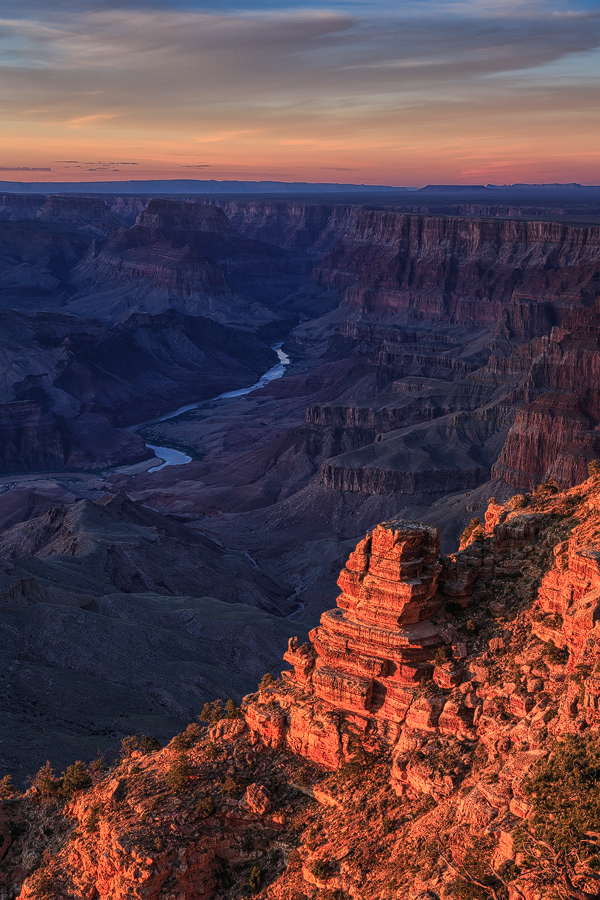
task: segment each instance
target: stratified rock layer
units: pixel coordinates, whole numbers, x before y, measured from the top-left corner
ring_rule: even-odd
[[[399,727],[412,703],[419,683],[432,676],[435,654],[443,643],[439,627],[431,620],[442,604],[436,586],[440,571],[438,534],[435,528],[398,519],[383,523],[358,544],[337,581],[343,593],[337,599],[337,607],[324,613],[319,627],[310,632],[311,643],[300,646],[292,640],[284,659],[294,667],[294,673],[283,673],[289,682],[282,703],[288,714],[264,715],[262,709],[247,710],[253,726],[274,745],[288,744],[318,762],[335,767],[344,751],[343,739],[339,728],[340,716],[358,716],[364,732],[379,732],[392,742],[398,737]],[[294,689],[300,688],[311,693],[311,703],[299,709],[293,702]]]

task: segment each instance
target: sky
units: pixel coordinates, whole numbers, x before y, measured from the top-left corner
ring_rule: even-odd
[[[14,181],[88,181],[167,178],[333,182],[420,186],[430,183],[472,183],[561,182],[600,183],[600,0],[343,0],[326,3],[278,0],[113,0],[0,0],[0,179]]]

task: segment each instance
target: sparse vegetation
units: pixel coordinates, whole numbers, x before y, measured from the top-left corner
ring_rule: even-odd
[[[229,699],[226,704],[226,718],[230,719],[234,719],[239,718],[241,714],[239,709],[233,700]]]
[[[58,788],[58,793],[63,797],[70,798],[75,794],[90,787],[93,782],[85,765],[82,761],[76,761],[75,763],[67,767],[61,778]]]
[[[329,860],[319,858],[314,861],[311,870],[314,877],[320,880],[325,880],[331,876],[331,864]]]
[[[103,811],[103,807],[101,803],[95,803],[90,808],[89,814],[86,822],[85,829],[87,833],[94,833],[98,831],[99,821]]]
[[[200,721],[213,725],[225,717],[226,713],[224,709],[222,700],[218,699],[212,702],[206,702],[203,707],[202,711],[198,717]]]
[[[20,793],[14,784],[11,774],[6,774],[0,781],[0,800],[5,800],[18,795]]]
[[[131,756],[135,752],[139,752],[145,755],[161,749],[161,744],[155,736],[148,736],[144,734],[139,737],[136,735],[130,735],[124,738],[121,743],[121,758],[126,759]]]
[[[451,651],[446,645],[442,645],[436,652],[434,662],[436,667],[441,666],[448,662],[451,658]]]
[[[274,676],[270,673],[266,673],[262,678],[259,684],[259,691],[265,690],[273,684],[275,680]]]
[[[239,788],[237,781],[232,775],[227,775],[223,783],[223,790],[227,793],[231,795],[236,794]]]
[[[192,723],[186,727],[185,731],[178,734],[171,740],[170,747],[178,752],[190,749],[202,736],[202,730],[197,723]]]
[[[549,663],[557,665],[563,665],[568,661],[569,655],[567,648],[557,648],[553,641],[549,641],[544,647],[542,651],[542,655]]]
[[[516,494],[510,499],[509,503],[512,509],[517,510],[523,509],[527,507],[529,503],[529,498],[522,494]]]
[[[48,799],[57,795],[59,786],[59,781],[56,777],[50,761],[47,761],[38,771],[31,781],[31,785],[43,798]]]
[[[203,818],[207,818],[211,816],[215,813],[216,809],[215,803],[213,798],[210,794],[201,800],[198,804],[197,808],[198,812]]]
[[[189,786],[191,771],[189,762],[185,751],[181,750],[177,754],[171,764],[166,777],[167,784],[173,791],[178,792],[183,791]]]
[[[518,848],[525,856],[528,867],[534,867],[539,885],[551,883],[560,885],[563,895],[574,900],[598,895],[600,884],[600,739],[598,734],[579,735],[569,735],[557,744],[551,757],[540,761],[524,788],[533,808],[533,815],[529,823],[521,828],[518,838]],[[585,893],[586,885],[596,885],[595,894]]]

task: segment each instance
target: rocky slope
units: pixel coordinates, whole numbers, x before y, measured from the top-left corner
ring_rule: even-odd
[[[600,751],[597,623],[599,590],[600,476],[561,493],[552,482],[503,506],[491,500],[483,526],[473,522],[456,553],[438,559],[436,529],[399,520],[383,523],[356,547],[341,575],[337,608],[325,614],[306,644],[292,638],[285,659],[292,667],[280,681],[264,678],[258,692],[245,698],[241,713],[208,708],[205,717],[214,723],[205,735],[193,724],[161,751],[131,743],[113,771],[67,772],[62,781],[40,773],[33,788],[2,803],[4,896],[184,898],[354,898],[503,898],[533,900],[557,889],[560,896],[579,900],[597,895],[598,813],[594,769]]]
[[[246,555],[228,550],[202,534],[116,494],[95,501],[67,499],[26,521],[5,529],[0,537],[0,627],[2,631],[0,692],[4,712],[0,726],[0,767],[22,777],[50,756],[54,764],[64,766],[75,752],[93,756],[98,747],[116,749],[122,737],[132,731],[148,731],[168,738],[222,690],[238,700],[280,656],[295,626],[283,618],[298,608],[285,584],[267,576]]]

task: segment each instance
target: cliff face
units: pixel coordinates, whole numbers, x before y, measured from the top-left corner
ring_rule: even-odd
[[[600,745],[600,625],[600,477],[566,492],[542,485],[529,502],[516,498],[505,506],[491,501],[483,525],[472,527],[457,553],[439,559],[436,529],[399,520],[383,523],[359,543],[340,576],[341,596],[305,645],[292,638],[285,659],[293,667],[279,681],[267,678],[243,702],[242,711],[209,709],[205,716],[214,722],[206,734],[193,724],[162,751],[133,741],[110,773],[93,768],[62,809],[57,800],[72,782],[49,779],[0,805],[4,888],[23,898],[85,896],[154,900],[160,896],[222,900],[249,891],[267,900],[345,896],[354,900],[440,898],[466,896],[536,900],[558,885],[568,900],[593,895],[595,862],[581,850],[597,839],[594,818],[582,820],[586,835],[556,830],[540,803],[564,797],[564,778],[585,778],[584,757],[565,773],[559,766]],[[592,809],[582,788],[572,788],[569,807]],[[33,839],[43,814],[52,829]],[[28,875],[25,860],[34,860],[35,871]],[[542,838],[547,853],[537,855]]]
[[[286,248],[303,250],[312,257],[319,258],[330,252],[346,233],[354,227],[360,207],[351,205],[335,205],[285,201],[223,200],[214,198],[209,201],[222,208],[238,231],[245,236]]]
[[[220,208],[212,205],[165,200],[151,200],[132,227],[118,230],[97,253],[90,253],[71,276],[79,295],[68,307],[78,314],[95,315],[114,322],[133,310],[155,314],[173,306],[191,315],[205,315],[227,324],[259,324],[281,318],[269,308],[306,282],[310,266],[304,254],[287,252],[278,247],[241,236]]]
[[[597,307],[587,310],[574,310],[565,320],[562,328],[555,328],[548,339],[533,342],[531,346],[513,354],[516,366],[524,358],[528,358],[529,366],[522,396],[525,403],[519,411],[494,469],[495,477],[503,478],[520,489],[530,489],[543,477],[554,477],[562,484],[575,484],[585,476],[587,460],[598,458],[600,451],[597,429],[600,422],[600,395],[597,388],[600,371],[600,313]]]
[[[593,226],[580,228],[555,223],[430,217],[362,210],[358,215],[356,225],[313,273],[313,283],[324,289],[345,292],[345,301],[350,308],[364,314],[409,315],[415,320],[440,319],[465,324],[490,324],[496,322],[510,304],[550,303],[559,319],[573,305],[591,305],[597,296],[600,249],[600,228]]]

